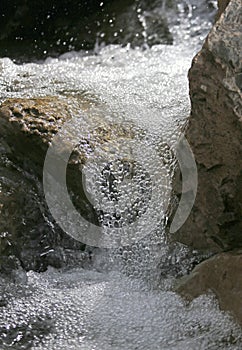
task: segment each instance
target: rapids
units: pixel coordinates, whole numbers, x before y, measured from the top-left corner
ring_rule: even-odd
[[[2,276],[0,280],[1,293],[0,318],[0,349],[71,350],[196,350],[241,349],[242,340],[240,328],[235,325],[231,316],[219,310],[218,302],[213,295],[202,296],[188,304],[171,290],[176,278],[189,270],[194,262],[191,252],[184,246],[178,244],[170,251],[164,236],[163,219],[156,228],[130,246],[111,249],[88,248],[83,254],[83,261],[79,265],[59,270],[51,268],[43,273],[16,271],[14,281]],[[130,122],[140,130],[145,130],[147,137],[144,146],[144,168],[150,164],[146,159],[145,147],[155,149],[160,140],[173,145],[180,136],[190,110],[187,74],[192,59],[202,40],[189,40],[193,27],[202,33],[204,28],[198,20],[193,19],[193,25],[185,21],[182,10],[179,18],[182,24],[179,35],[176,23],[173,27],[173,32],[178,42],[172,46],[159,45],[148,49],[112,46],[97,49],[96,53],[90,54],[83,52],[69,52],[57,58],[49,58],[42,62],[36,62],[17,65],[8,58],[1,58],[0,63],[0,100],[13,97],[70,96],[86,95],[92,96],[105,107],[104,119],[120,124]],[[73,116],[73,123],[78,126],[78,116]],[[165,171],[166,177],[171,176],[170,171]],[[164,218],[165,213],[159,212],[160,218]],[[199,261],[202,257],[193,251]],[[173,162],[168,164],[168,168],[173,166]]]

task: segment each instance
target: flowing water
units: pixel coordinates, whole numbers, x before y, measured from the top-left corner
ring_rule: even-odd
[[[171,250],[167,244],[164,235],[165,209],[157,206],[157,201],[151,202],[150,218],[146,216],[138,233],[133,231],[134,242],[126,246],[115,244],[113,248],[91,248],[83,253],[83,263],[59,270],[52,268],[43,273],[16,271],[15,281],[1,277],[0,284],[2,292],[0,328],[0,350],[19,349],[130,350],[141,349],[145,350],[242,349],[241,329],[235,325],[229,314],[220,311],[214,295],[201,296],[188,304],[171,290],[175,279],[189,270],[194,262],[196,253],[178,244]],[[190,110],[187,75],[194,52],[198,50],[198,37],[206,32],[208,25],[193,18],[193,26],[199,32],[193,42],[187,43],[187,35],[192,32],[192,24],[185,21],[186,16],[180,11],[180,31],[184,36],[184,40],[173,46],[155,46],[149,49],[109,46],[101,49],[98,54],[88,55],[74,52],[63,55],[57,59],[50,58],[43,62],[15,65],[9,58],[0,59],[0,73],[1,77],[0,96],[2,100],[7,97],[70,96],[94,96],[99,105],[105,106],[102,120],[117,124],[133,125],[137,133],[147,136],[138,139],[141,143],[139,157],[143,162],[142,167],[151,177],[158,168],[164,175],[151,190],[155,192],[166,183],[165,190],[159,198],[165,208],[170,188],[170,168],[174,165],[171,158],[164,164],[164,155],[156,155],[157,147],[160,143],[171,146],[177,142]],[[73,115],[73,125],[78,129],[78,115]],[[178,31],[178,23],[172,27],[175,36]]]

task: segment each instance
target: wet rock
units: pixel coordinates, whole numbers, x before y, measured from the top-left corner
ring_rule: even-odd
[[[0,120],[2,159],[1,159],[0,226],[1,237],[0,244],[0,263],[3,273],[6,266],[6,257],[13,255],[18,258],[22,266],[27,270],[43,271],[49,265],[59,268],[73,260],[83,260],[82,251],[85,245],[75,240],[60,229],[51,216],[46,204],[42,186],[43,169],[45,157],[51,141],[64,123],[79,115],[81,124],[80,135],[80,141],[71,154],[67,168],[67,186],[74,205],[84,218],[93,223],[98,224],[98,215],[86,196],[82,181],[82,166],[97,144],[105,148],[117,138],[133,138],[133,132],[131,128],[127,130],[122,126],[111,124],[104,120],[96,102],[91,97],[87,98],[85,96],[77,98],[70,97],[66,98],[50,97],[26,99],[8,99],[0,105]],[[60,150],[60,158],[73,135],[66,129],[66,143]],[[58,160],[54,159],[52,172],[59,166]]]
[[[217,21],[224,12],[226,8],[230,1],[231,0],[218,0],[218,11],[216,17],[216,19]]]
[[[242,326],[242,251],[234,251],[236,252],[221,253],[203,262],[196,267],[191,274],[181,279],[176,287],[176,291],[190,301],[202,294],[212,291],[217,296],[221,309],[231,312]]]
[[[8,160],[7,164],[1,164],[0,171],[0,189],[1,187],[0,199],[0,271],[6,275],[11,275],[11,271],[15,270],[20,271],[22,266],[26,270],[32,270],[43,271],[50,265],[57,267],[56,262],[51,256],[50,252],[58,252],[58,247],[62,246],[64,250],[62,255],[58,254],[58,261],[61,260],[63,265],[65,262],[65,250],[70,247],[77,252],[83,250],[84,245],[73,240],[58,228],[58,227],[53,221],[44,204],[43,195],[39,189],[39,183],[37,179],[34,180],[29,174],[18,167]]]
[[[241,47],[242,43],[241,28],[241,22],[242,10],[240,1],[231,0],[224,13],[216,23],[208,36],[202,49],[195,57],[189,72],[190,90],[190,95],[192,107],[191,114],[186,132],[187,139],[190,144],[196,160],[198,172],[198,190],[195,204],[188,219],[174,237],[181,242],[198,249],[209,250],[215,252],[237,248],[242,246],[242,167],[241,158],[242,131],[241,78]],[[180,181],[179,176],[175,176],[174,186],[177,190],[177,201],[180,195],[179,185]]]

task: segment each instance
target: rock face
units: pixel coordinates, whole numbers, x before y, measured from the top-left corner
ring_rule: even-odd
[[[207,38],[202,50],[195,57],[189,72],[190,94],[192,109],[186,133],[186,137],[190,144],[196,160],[198,172],[198,190],[196,200],[190,216],[183,226],[176,234],[176,239],[194,248],[219,253],[198,265],[191,274],[179,280],[176,291],[189,300],[211,291],[216,294],[221,308],[232,313],[240,325],[242,325],[242,204],[242,152],[241,147],[242,141],[241,66],[241,49],[242,43],[241,26],[242,10],[240,1],[232,0],[230,1],[219,1],[220,8],[217,17],[218,19]],[[179,179],[178,172],[174,178],[174,187],[179,198]]]
[[[89,134],[90,139],[80,136],[82,144],[75,148],[71,154],[67,168],[67,186],[75,206],[85,218],[94,223],[98,223],[97,214],[87,199],[82,186],[81,167],[86,159],[86,148],[92,153],[92,148],[97,145],[105,145],[117,138],[132,138],[132,127],[127,132],[123,127],[106,123],[98,112],[93,113],[93,107],[97,103],[91,98],[80,97],[76,98],[71,97],[65,98],[52,97],[25,99],[7,99],[0,107],[0,143],[2,154],[0,161],[1,176],[0,181],[0,257],[0,270],[6,271],[17,266],[14,259],[7,258],[13,256],[18,258],[22,266],[27,270],[31,269],[39,271],[45,270],[48,265],[59,267],[66,263],[75,263],[85,246],[71,238],[56,225],[51,216],[45,202],[42,186],[42,176],[44,160],[50,143],[54,136],[66,121],[70,120],[73,116],[78,114],[82,117],[80,111],[88,113],[81,120],[82,126],[80,133],[85,132],[85,127],[89,126],[90,130]]]
[[[241,148],[242,140],[242,114],[241,91],[242,87],[241,62],[242,30],[241,26],[242,10],[240,0],[231,0],[224,13],[215,24],[208,36],[202,49],[195,57],[189,72],[190,90],[190,95],[192,107],[191,114],[186,132],[187,139],[190,144],[196,160],[198,172],[198,190],[195,204],[188,219],[180,230],[176,233],[175,237],[178,241],[198,249],[208,250],[215,252],[242,247],[242,161],[242,152]],[[177,182],[173,185],[178,187]]]
[[[221,253],[205,261],[196,267],[190,275],[181,279],[177,288],[176,291],[189,300],[191,300],[206,292],[211,291],[216,294],[221,308],[228,311],[232,312],[232,313],[240,324],[242,327],[242,252],[237,251],[233,253]]]

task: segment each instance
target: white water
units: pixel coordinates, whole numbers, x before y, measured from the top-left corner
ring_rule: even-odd
[[[52,270],[40,275],[32,272],[28,272],[28,283],[25,287],[17,286],[8,286],[8,293],[13,296],[9,306],[1,311],[2,315],[0,325],[3,340],[3,326],[7,335],[5,340],[8,345],[2,345],[1,349],[34,349],[43,350],[47,349],[100,350],[159,350],[172,349],[176,350],[217,349],[240,349],[241,343],[234,344],[241,331],[233,325],[229,316],[219,311],[216,301],[211,297],[203,296],[195,300],[188,307],[179,296],[169,291],[161,290],[151,290],[139,281],[130,279],[116,272],[102,272],[83,270],[79,268],[70,271],[60,272]]]
[[[8,299],[8,305],[1,307],[0,334],[1,349],[104,350],[194,350],[241,349],[241,331],[233,322],[229,315],[220,311],[216,299],[212,296],[202,296],[188,305],[177,295],[170,290],[176,273],[169,273],[187,251],[184,247],[177,245],[178,254],[171,260],[164,277],[160,278],[160,271],[169,254],[160,228],[157,233],[145,239],[138,245],[116,252],[94,251],[94,262],[81,267],[58,271],[51,268],[46,272],[41,274],[30,272],[15,284],[2,280],[1,287],[4,296]],[[147,132],[149,147],[155,147],[158,138],[176,141],[190,111],[187,74],[194,52],[187,44],[179,46],[157,46],[147,50],[123,48],[110,46],[105,48],[96,56],[85,56],[75,53],[69,53],[57,59],[49,59],[43,64],[25,64],[20,66],[14,65],[8,58],[0,60],[0,96],[2,100],[8,97],[33,97],[51,95],[77,95],[84,92],[92,96],[106,106],[105,118],[122,124],[130,121]],[[184,267],[181,261],[180,270],[185,273],[187,262]]]
[[[161,233],[155,241],[156,251],[152,248],[148,238],[144,243],[145,249],[122,252],[124,259],[123,264],[115,264],[115,254],[105,263],[105,253],[97,255],[94,266],[66,271],[55,271],[51,269],[43,274],[28,272],[26,286],[4,285],[5,292],[10,300],[8,306],[1,309],[1,333],[2,349],[49,349],[112,350],[199,349],[240,349],[240,331],[233,323],[229,316],[219,311],[216,300],[212,297],[202,296],[188,306],[178,295],[168,290],[173,279],[160,280],[157,264],[167,253]],[[182,47],[166,47],[160,46],[146,51],[107,46],[98,56],[81,57],[70,55],[70,59],[48,60],[44,65],[28,64],[16,67],[8,58],[1,61],[2,98],[11,97],[56,95],[56,93],[77,94],[84,91],[94,95],[106,105],[121,120],[131,120],[149,132],[151,145],[157,134],[167,138],[177,138],[189,112],[187,73],[193,54],[192,50],[184,52]]]

